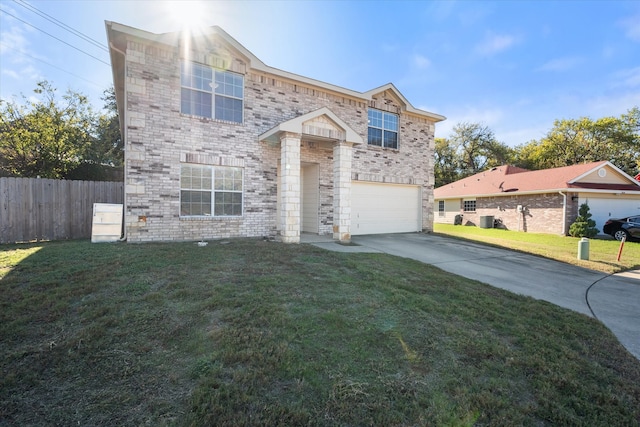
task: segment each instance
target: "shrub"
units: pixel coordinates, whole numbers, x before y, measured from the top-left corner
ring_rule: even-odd
[[[574,223],[570,226],[569,230],[569,234],[573,237],[586,237],[591,238],[598,234],[599,230],[594,226],[596,225],[595,221],[591,219],[592,215],[590,212],[590,209],[587,203],[582,203],[579,209],[579,214]]]

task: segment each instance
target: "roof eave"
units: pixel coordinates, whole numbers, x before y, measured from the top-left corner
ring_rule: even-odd
[[[623,194],[640,195],[640,188],[638,191],[628,190],[595,189],[583,188],[576,188],[567,187],[562,188],[543,190],[534,190],[528,191],[508,192],[494,193],[472,194],[441,196],[434,195],[434,200],[460,199],[465,198],[477,198],[500,197],[507,197],[519,195],[550,194],[549,193],[567,192],[580,193]]]
[[[364,96],[370,101],[374,95],[387,90],[392,90],[404,104],[406,112],[414,114],[421,116],[426,116],[436,123],[442,121],[446,120],[446,117],[438,114],[433,113],[423,110],[415,108],[404,96],[397,88],[393,83],[389,83],[375,88],[363,93]]]
[[[347,96],[367,102],[372,100],[372,94],[379,93],[382,88],[391,88],[404,101],[407,113],[427,118],[435,123],[445,120],[445,116],[414,108],[406,99],[391,83],[366,92],[360,92],[324,82],[272,67],[267,65],[221,28],[215,25],[209,28],[209,32],[205,34],[214,34],[221,37],[249,61],[249,67],[253,70],[269,74],[285,79],[320,88],[327,91]],[[118,33],[150,42],[175,47],[179,46],[181,36],[180,33],[170,33],[156,34],[114,22],[105,20],[109,42],[113,41]]]

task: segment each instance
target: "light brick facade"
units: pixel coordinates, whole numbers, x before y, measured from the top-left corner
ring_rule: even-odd
[[[459,213],[463,214],[463,224],[472,225],[480,225],[480,216],[491,216],[500,220],[504,228],[515,231],[556,234],[566,234],[570,226],[575,220],[578,214],[578,208],[577,193],[568,193],[567,198],[567,211],[566,216],[563,212],[564,197],[558,193],[547,193],[534,195],[519,195],[495,197],[484,197],[476,199],[476,212],[463,212],[463,206],[461,201]],[[522,211],[518,211],[518,206],[522,206]],[[572,200],[573,195],[576,199]]]
[[[492,168],[444,185],[434,190],[436,215],[433,222],[456,224],[462,215],[462,224],[491,227],[490,216],[500,221],[496,226],[516,231],[567,235],[578,216],[580,205],[586,204],[599,232],[603,233],[605,224],[609,219],[625,217],[640,207],[640,183],[608,161],[597,161],[541,170],[529,170],[507,165]]]
[[[422,229],[431,231],[433,221],[433,160],[435,123],[444,117],[414,109],[391,84],[370,93],[357,93],[266,67],[219,28],[189,45],[177,36],[157,35],[112,23],[106,23],[112,48],[116,92],[125,141],[125,223],[127,240],[131,242],[164,240],[196,240],[246,236],[255,237],[278,237],[287,242],[298,242],[300,235],[300,164],[316,164],[319,169],[319,234],[333,234],[335,239],[350,240],[350,182],[359,180],[386,183],[413,184],[422,186]],[[235,123],[181,114],[181,63],[184,59],[240,73],[244,78],[243,123]],[[239,167],[243,172],[243,207],[241,217],[196,217],[180,215],[180,173],[183,164]],[[367,110],[371,107],[399,115],[398,150],[367,145]],[[294,132],[284,131],[260,139],[275,127],[320,110]]]

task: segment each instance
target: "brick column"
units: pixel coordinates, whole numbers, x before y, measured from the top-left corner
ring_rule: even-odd
[[[336,143],[333,149],[333,208],[334,212],[333,219],[333,239],[346,243],[350,242],[351,238],[350,230],[351,220],[351,183],[352,161],[352,145],[343,141]]]
[[[301,134],[287,133],[282,134],[280,139],[281,143],[281,192],[280,204],[281,238],[284,243],[300,243],[301,216],[300,146],[301,140]]]

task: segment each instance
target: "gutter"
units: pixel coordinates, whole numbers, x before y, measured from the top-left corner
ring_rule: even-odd
[[[124,179],[123,186],[123,226],[122,237],[118,240],[122,242],[127,240],[127,230],[126,219],[127,205],[126,188],[128,175],[127,170],[127,157],[126,142],[128,139],[127,130],[127,126],[124,126],[125,120],[125,111],[127,103],[126,78],[123,81],[124,86],[122,108],[118,108],[118,113],[121,131],[121,136],[123,143],[123,149],[124,153],[123,164]],[[115,46],[113,42],[109,42],[110,49],[115,53],[122,55],[124,67],[125,67],[124,74],[126,77],[126,53]],[[116,95],[116,105],[119,107],[117,100],[117,89],[115,86],[116,75],[112,64],[112,71],[114,79],[114,92]]]
[[[528,195],[532,195],[547,194],[556,192],[562,194],[563,191],[572,191],[581,193],[598,194],[604,194],[619,193],[622,195],[635,196],[640,195],[640,191],[634,190],[621,190],[599,189],[577,188],[559,188],[557,189],[551,189],[542,191],[538,190],[511,192],[490,193],[474,194],[448,195],[444,196],[438,196],[434,194],[434,199],[439,200],[470,198],[495,197],[506,197]]]
[[[563,193],[562,191],[558,191],[559,194],[563,196],[563,206],[562,227],[562,233],[565,237],[567,234],[566,230],[567,204],[567,194]]]

